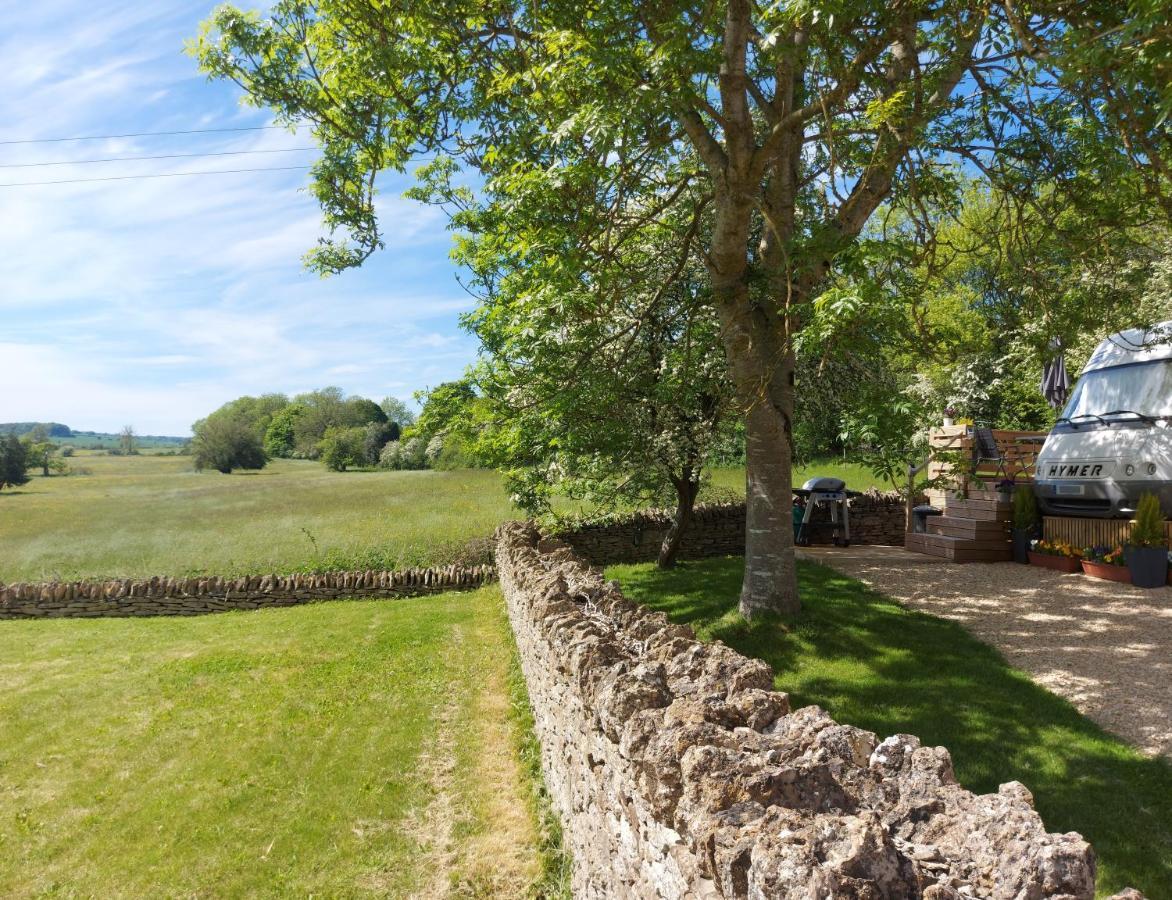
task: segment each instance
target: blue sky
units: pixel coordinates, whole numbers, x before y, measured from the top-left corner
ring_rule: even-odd
[[[388,247],[359,270],[324,280],[302,268],[301,257],[321,233],[318,208],[306,188],[304,170],[44,186],[0,187],[0,421],[54,420],[79,429],[112,431],[131,423],[139,433],[188,434],[191,422],[233,397],[270,391],[294,393],[331,384],[377,399],[389,394],[408,399],[415,390],[458,376],[475,355],[476,342],[458,328],[458,315],[473,303],[457,282],[443,214],[400,197],[410,179],[384,176],[380,209]],[[207,1],[36,0],[0,3],[0,141],[267,124],[265,113],[241,106],[236,86],[206,82],[181,48],[213,6]],[[12,165],[109,157],[308,147],[312,140],[277,129],[251,132],[0,146],[0,183],[309,164],[316,154],[301,152],[21,168]]]

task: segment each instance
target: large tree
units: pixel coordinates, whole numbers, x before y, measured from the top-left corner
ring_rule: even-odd
[[[29,479],[27,472],[28,465],[26,445],[14,434],[0,435],[0,489],[9,486],[16,486],[26,483]]]
[[[221,410],[193,424],[192,455],[194,467],[198,472],[208,468],[227,474],[236,469],[254,470],[263,468],[268,461],[263,446],[262,440],[253,426],[245,417]]]
[[[853,264],[869,220],[883,205],[917,207],[960,192],[962,165],[1023,196],[1039,173],[1077,197],[1081,182],[1072,176],[1074,147],[1094,146],[1100,174],[1119,165],[1117,118],[1127,113],[1113,95],[1085,103],[1081,85],[1101,76],[1113,45],[1125,61],[1137,41],[1167,39],[1157,9],[1135,17],[1121,4],[1010,3],[1006,0],[839,0],[833,4],[617,0],[585,7],[577,0],[412,3],[407,0],[279,0],[266,16],[222,7],[194,45],[205,72],[239,82],[251,102],[272,108],[282,122],[310,123],[325,153],[314,169],[314,189],[335,237],[311,252],[310,263],[325,272],[357,265],[382,245],[374,196],[379,171],[403,168],[417,152],[449,152],[482,171],[487,191],[504,202],[546,204],[564,192],[579,200],[548,222],[559,243],[515,242],[517,262],[532,265],[555,253],[587,263],[645,227],[648,213],[682,200],[707,217],[702,246],[722,347],[745,417],[748,519],[742,613],[798,610],[790,505],[796,335],[835,268]],[[1127,120],[1152,141],[1163,139],[1164,119]],[[1146,54],[1126,82],[1135,93],[1150,75]],[[1151,166],[1151,155],[1138,150],[1133,161]],[[1081,76],[1067,79],[1067,64],[1082,67]]]
[[[661,568],[673,566],[693,515],[704,471],[729,408],[728,375],[718,348],[717,325],[710,307],[697,298],[709,289],[693,247],[678,240],[670,226],[650,229],[613,259],[606,277],[557,284],[552,290],[542,272],[514,266],[499,254],[492,227],[473,227],[481,239],[464,242],[461,256],[487,294],[468,322],[490,351],[477,369],[477,380],[490,404],[492,424],[481,441],[505,476],[514,498],[530,513],[548,513],[553,496],[568,496],[607,512],[632,502],[671,503],[675,512],[657,558]]]

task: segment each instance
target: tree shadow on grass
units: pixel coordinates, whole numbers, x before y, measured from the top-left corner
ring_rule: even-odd
[[[668,572],[645,566],[616,567],[613,571],[630,597],[665,612],[673,621],[691,624],[702,639],[716,639],[774,666],[776,688],[790,692],[794,707],[817,703],[841,721],[885,735],[907,732],[950,749],[959,781],[976,792],[995,791],[1000,783],[1019,779],[1034,793],[1037,808],[1051,831],[1079,831],[1095,846],[1099,859],[1099,890],[1110,892],[1132,885],[1152,897],[1172,897],[1172,767],[1166,760],[1147,758],[1079,713],[1070,703],[1039,686],[956,623],[909,610],[827,567],[802,562],[798,571],[804,609],[796,618],[746,622],[735,610],[744,566],[740,558],[690,562]]]

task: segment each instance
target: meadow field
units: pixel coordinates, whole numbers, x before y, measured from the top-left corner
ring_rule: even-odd
[[[0,622],[0,892],[6,897],[468,896],[508,898],[556,893],[564,878],[548,848],[553,840],[540,817],[527,708],[499,589],[394,601],[350,601],[207,617]]]
[[[519,515],[509,502],[495,471],[331,472],[318,463],[302,460],[276,460],[258,472],[194,472],[188,456],[76,456],[70,460],[73,467],[90,472],[62,477],[36,477],[16,490],[0,492],[0,581],[140,576],[288,572],[314,568],[406,567],[450,562],[470,539],[489,535],[502,520]]]
[[[457,560],[470,540],[487,537],[501,521],[524,516],[508,499],[499,474],[491,470],[331,472],[315,461],[277,459],[258,472],[194,472],[189,456],[115,456],[79,454],[68,460],[78,475],[37,477],[15,490],[0,491],[0,582],[164,575],[237,574],[445,565]],[[706,496],[744,496],[744,474],[742,469],[714,470]],[[801,469],[794,478],[798,484],[810,473],[848,475],[852,486],[873,482],[862,468],[827,462]]]

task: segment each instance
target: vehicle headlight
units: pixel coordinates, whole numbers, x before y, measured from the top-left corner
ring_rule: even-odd
[[[1155,476],[1157,468],[1156,464],[1148,462],[1146,469],[1149,476]]]
[[[1127,464],[1124,469],[1125,475],[1129,477],[1133,476],[1135,473],[1135,466],[1131,464]]]

